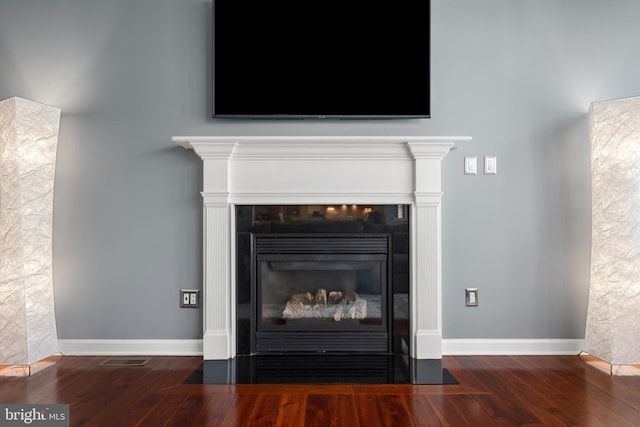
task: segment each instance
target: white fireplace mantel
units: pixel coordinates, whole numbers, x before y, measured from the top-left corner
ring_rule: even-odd
[[[470,137],[452,137],[290,136],[251,137],[237,136],[191,137],[177,136],[172,141],[196,152],[203,160],[203,178],[202,193],[204,204],[203,245],[204,267],[203,288],[204,328],[203,345],[204,359],[227,359],[235,356],[235,250],[233,206],[241,204],[409,204],[411,208],[410,312],[411,356],[418,359],[439,359],[442,355],[441,228],[440,209],[442,192],[441,177],[441,160],[457,144],[469,141]]]

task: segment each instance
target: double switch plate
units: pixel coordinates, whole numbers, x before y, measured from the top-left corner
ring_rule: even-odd
[[[489,175],[497,175],[497,158],[494,156],[484,156],[484,174]],[[468,175],[477,175],[477,157],[465,157],[464,169],[464,173]]]

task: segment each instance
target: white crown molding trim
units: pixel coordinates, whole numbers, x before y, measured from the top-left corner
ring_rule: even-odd
[[[522,355],[576,355],[580,353],[583,348],[584,339],[442,339],[442,351],[443,355]]]
[[[66,356],[96,356],[100,355],[109,356],[142,355],[153,356],[203,356],[203,343],[202,339],[59,339],[58,343],[61,353]]]

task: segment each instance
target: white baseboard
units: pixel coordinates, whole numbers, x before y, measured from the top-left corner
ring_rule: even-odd
[[[582,351],[584,340],[580,339],[443,339],[442,344],[443,355],[576,355]]]
[[[60,352],[64,355],[89,356],[93,355],[126,356],[148,355],[185,356],[203,356],[203,341],[199,339],[173,340],[145,340],[85,339],[62,339],[58,341]],[[583,348],[583,339],[442,339],[442,355],[577,355]]]
[[[86,356],[98,355],[121,356],[141,356],[145,355],[154,356],[201,356],[203,353],[202,339],[143,339],[139,340],[115,339],[60,339],[58,342],[60,351],[63,355]]]

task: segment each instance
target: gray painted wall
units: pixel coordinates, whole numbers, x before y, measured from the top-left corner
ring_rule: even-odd
[[[171,142],[172,135],[471,135],[475,140],[448,155],[444,164],[443,235],[443,313],[445,338],[583,338],[587,304],[590,248],[590,189],[587,111],[592,101],[640,94],[639,1],[627,0],[432,0],[432,119],[390,122],[261,122],[217,121],[210,118],[211,0],[1,0],[0,5],[0,100],[17,95],[63,108],[57,166],[54,223],[54,277],[59,338],[180,339],[201,337],[201,311],[179,308],[178,289],[201,287],[201,244],[200,159]],[[463,176],[463,156],[495,155],[498,159],[498,176]],[[464,287],[479,287],[479,308],[464,308]]]

